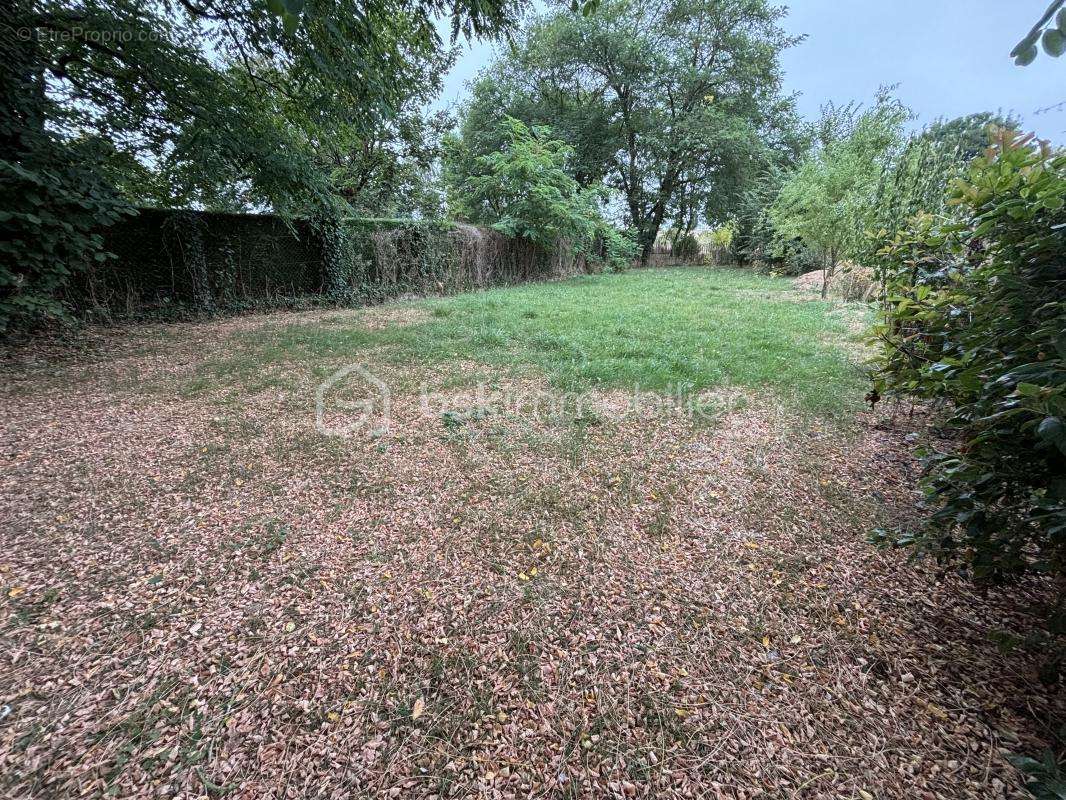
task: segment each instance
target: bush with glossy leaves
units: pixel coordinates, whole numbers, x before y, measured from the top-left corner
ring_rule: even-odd
[[[924,487],[928,514],[920,530],[879,531],[880,541],[913,546],[944,561],[963,564],[977,581],[1002,584],[1032,573],[1066,576],[1066,156],[1029,137],[1002,130],[988,153],[975,159],[948,191],[954,218],[919,216],[880,250],[879,274],[887,295],[875,336],[881,347],[875,386],[878,392],[934,401],[950,409],[949,426],[958,445],[947,451],[931,450],[924,455]],[[1053,631],[1066,616],[1053,613]]]

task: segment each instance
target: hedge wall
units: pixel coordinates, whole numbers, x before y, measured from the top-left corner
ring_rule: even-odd
[[[341,230],[325,232],[305,220],[288,222],[277,216],[143,209],[135,216],[122,219],[103,232],[106,249],[116,256],[77,276],[65,293],[64,302],[78,314],[114,318],[172,313],[193,315],[218,311],[322,302],[371,303],[406,294],[440,294],[584,273],[586,263],[565,248],[549,252],[525,240],[512,239],[494,231],[468,225],[395,219],[354,219],[341,223]]]

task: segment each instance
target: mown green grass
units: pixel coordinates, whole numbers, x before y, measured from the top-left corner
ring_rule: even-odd
[[[442,365],[460,360],[511,371],[541,371],[558,387],[569,390],[609,387],[668,393],[694,391],[726,384],[772,391],[811,410],[853,407],[860,393],[861,374],[845,344],[850,336],[845,318],[828,303],[800,299],[786,279],[769,278],[746,271],[715,268],[671,268],[575,278],[413,302],[430,313],[426,322],[371,331],[357,324],[335,325],[306,324],[283,327],[267,338],[257,332],[252,352],[245,352],[239,363],[297,361],[324,367],[341,358],[356,360],[370,352],[391,362]]]

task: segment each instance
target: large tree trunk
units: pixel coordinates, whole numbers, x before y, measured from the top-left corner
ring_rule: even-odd
[[[672,195],[676,179],[676,172],[670,172],[662,179],[654,204],[649,207],[645,203],[644,194],[635,171],[635,156],[633,156],[629,174],[624,182],[631,221],[634,227],[639,231],[638,244],[641,248],[641,266],[647,266],[664,219],[667,205]]]
[[[649,228],[647,221],[642,220],[636,224],[638,232],[638,244],[641,250],[640,261],[640,265],[644,267],[648,266],[652,253],[653,255],[657,231],[652,232]]]
[[[647,266],[654,251],[663,216],[661,211],[653,211],[651,216],[641,221],[636,226],[640,232],[638,243],[641,247],[641,266]]]

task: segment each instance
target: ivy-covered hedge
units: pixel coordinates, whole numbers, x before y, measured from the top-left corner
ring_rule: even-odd
[[[552,250],[484,228],[467,225],[405,219],[319,219],[288,221],[276,216],[142,209],[136,215],[122,219],[101,232],[104,250],[113,256],[87,266],[55,291],[57,307],[76,317],[121,318],[144,316],[194,316],[218,311],[322,303],[368,304],[404,294],[438,294],[577,274],[590,268],[584,257],[573,255],[565,246]]]
[[[114,255],[77,274],[62,295],[67,311],[77,316],[125,317],[165,313],[183,314],[208,313],[221,309],[276,303],[285,299],[323,293],[322,245],[310,224],[303,222],[288,223],[275,216],[141,209],[136,215],[121,220],[103,231],[103,250]]]

